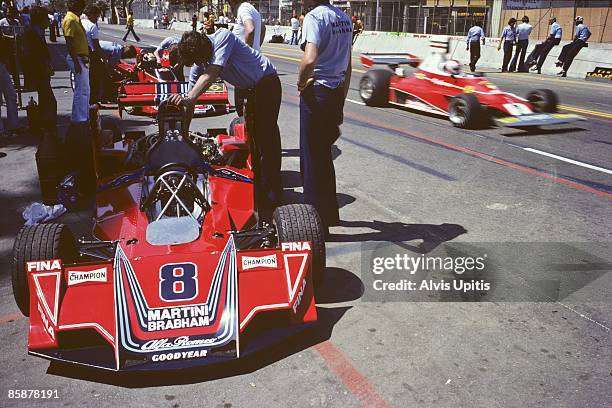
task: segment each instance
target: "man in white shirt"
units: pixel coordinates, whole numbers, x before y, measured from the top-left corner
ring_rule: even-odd
[[[265,27],[262,23],[261,15],[254,6],[247,2],[242,2],[239,0],[229,0],[229,3],[236,16],[236,21],[233,29],[233,33],[247,44],[256,50],[259,50],[265,35]]]
[[[514,72],[518,67],[518,72],[528,72],[528,70],[524,63],[526,55],[527,48],[529,43],[529,36],[532,30],[532,27],[529,23],[529,19],[526,15],[522,19],[522,23],[518,25],[517,30],[517,41],[516,50],[513,58],[510,65],[509,71]],[[516,64],[518,59],[518,65]]]
[[[294,45],[292,44],[298,45],[298,33],[300,28],[300,24],[298,19],[296,15],[293,15],[290,21],[290,23],[292,31],[292,36],[290,41],[290,45]]]

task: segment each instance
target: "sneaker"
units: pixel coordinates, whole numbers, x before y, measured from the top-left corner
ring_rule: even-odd
[[[567,76],[565,71],[560,71],[560,72],[556,74],[562,77],[566,77]]]

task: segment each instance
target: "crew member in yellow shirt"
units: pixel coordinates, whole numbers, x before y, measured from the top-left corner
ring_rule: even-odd
[[[140,42],[140,39],[134,30],[134,21],[133,12],[131,9],[127,18],[126,26],[127,30],[123,38],[124,43],[125,42],[130,32],[131,32],[136,40],[136,42]]]
[[[89,117],[89,102],[90,96],[89,73],[89,49],[85,31],[82,25],[79,17],[83,12],[85,5],[85,0],[68,0],[67,5],[68,11],[62,22],[62,28],[66,41],[68,53],[66,59],[69,67],[74,75],[74,87],[71,122],[87,122]]]

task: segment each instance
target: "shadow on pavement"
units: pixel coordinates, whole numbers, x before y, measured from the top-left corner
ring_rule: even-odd
[[[373,220],[375,221],[341,221],[339,226],[351,228],[368,228],[376,231],[372,232],[342,234],[334,233],[330,234],[329,242],[352,242],[375,241],[385,241],[398,243],[397,245],[412,251],[422,253],[428,253],[440,244],[444,242],[449,241],[467,232],[463,226],[456,224],[448,224],[446,223],[438,225],[430,224],[408,224],[400,222],[385,222]],[[422,240],[422,243],[417,245],[406,244],[406,241]]]
[[[528,128],[521,129],[515,128],[513,132],[501,133],[501,136],[510,137],[533,136],[555,134],[553,135],[568,133],[587,131],[588,130],[580,127],[558,128],[545,128],[532,127]]]
[[[48,374],[64,377],[84,380],[128,388],[140,388],[199,383],[251,373],[319,344],[329,339],[336,324],[351,307],[317,307],[318,320],[314,323],[297,332],[291,332],[288,336],[266,340],[265,348],[224,364],[194,367],[178,370],[159,372],[112,372],[56,363],[51,363],[47,371]],[[325,276],[325,282],[317,292],[318,303],[337,303],[358,299],[363,293],[363,285],[360,279],[349,271],[338,268],[327,268]]]

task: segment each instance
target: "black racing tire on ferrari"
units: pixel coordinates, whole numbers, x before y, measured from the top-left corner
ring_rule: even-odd
[[[364,103],[369,106],[382,107],[387,106],[388,102],[390,78],[395,74],[391,71],[386,69],[373,69],[366,72],[360,80],[359,91],[360,96]]]
[[[532,105],[535,112],[548,113],[553,113],[557,111],[558,105],[558,97],[555,92],[549,89],[536,89],[528,93],[526,98]]]
[[[476,129],[480,126],[488,121],[486,109],[485,111],[481,105],[476,96],[470,93],[462,93],[450,99],[449,106],[449,118],[453,126],[466,129]]]
[[[14,297],[18,307],[25,316],[29,316],[30,310],[30,304],[28,282],[28,273],[26,267],[27,262],[32,261],[60,259],[63,264],[73,262],[77,257],[77,246],[73,234],[65,224],[49,223],[29,226],[25,226],[20,230],[14,243],[13,250],[12,284]]]
[[[318,286],[322,283],[326,264],[326,256],[324,230],[320,217],[314,206],[305,204],[290,204],[282,206],[276,208],[273,214],[272,221],[277,233],[278,243],[286,242],[309,241],[312,246],[312,273],[314,285]]]

